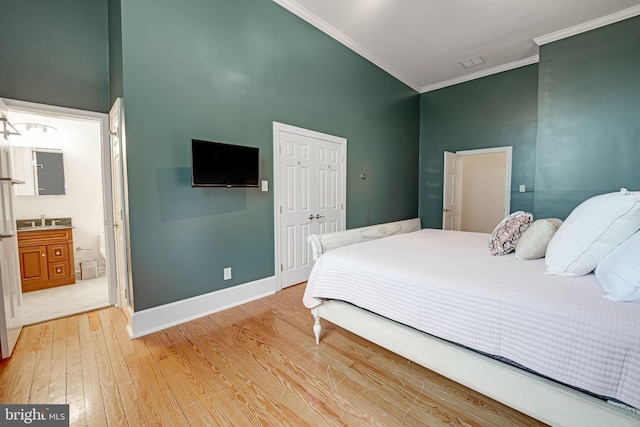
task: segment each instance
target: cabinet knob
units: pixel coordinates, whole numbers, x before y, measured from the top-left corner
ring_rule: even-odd
[[[42,253],[41,256],[44,257],[47,255],[44,253]]]

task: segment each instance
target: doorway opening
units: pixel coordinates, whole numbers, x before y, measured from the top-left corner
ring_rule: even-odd
[[[111,220],[110,208],[111,202],[110,173],[108,134],[108,115],[104,114],[5,99],[8,110],[8,117],[21,134],[10,136],[13,174],[25,185],[15,186],[15,213],[18,232],[18,243],[20,255],[23,293],[23,316],[26,325],[110,306],[116,304],[117,284],[113,277],[109,253],[109,231],[104,229]],[[33,255],[35,245],[28,239],[34,239],[34,233],[41,233],[50,227],[57,230],[60,225],[70,225],[69,238],[58,254],[55,241],[43,241],[40,247],[42,257],[47,259],[34,268]],[[57,272],[69,269],[69,279],[62,283],[53,279]],[[44,160],[55,156],[57,167],[49,166]],[[21,235],[25,246],[21,249]],[[25,288],[25,281],[32,283]]]
[[[490,233],[500,221],[510,213],[511,186],[512,146],[485,149],[469,150],[444,153],[443,214],[443,229],[477,232]]]

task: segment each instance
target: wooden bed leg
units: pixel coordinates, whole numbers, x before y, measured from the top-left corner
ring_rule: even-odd
[[[314,322],[313,331],[315,336],[316,344],[320,344],[319,343],[322,327],[320,323],[319,309],[318,305],[317,307],[315,307],[311,310],[315,320]]]

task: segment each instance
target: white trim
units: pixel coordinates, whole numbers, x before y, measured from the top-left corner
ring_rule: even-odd
[[[588,395],[465,348],[421,332],[341,301],[330,300],[313,309],[311,314],[322,318],[448,378],[548,424],[556,426],[597,427],[604,426],[637,427],[640,420],[639,416]],[[314,333],[321,333],[319,326],[314,326]]]
[[[506,153],[506,163],[505,172],[506,176],[505,183],[505,200],[504,217],[508,216],[510,213],[511,191],[512,169],[512,158],[513,146],[504,146],[502,147],[496,147],[484,149],[479,149],[456,151],[455,155],[468,156],[499,153]]]
[[[563,39],[569,37],[595,29],[621,21],[630,18],[640,15],[640,5],[636,5],[624,10],[607,15],[587,22],[554,32],[549,34],[534,38],[533,41],[539,46]]]
[[[35,113],[43,115],[48,115],[56,117],[65,116],[80,120],[101,121],[103,134],[108,136],[108,113],[103,113],[90,111],[58,106],[49,105],[5,98],[2,98],[5,102],[8,109],[17,111]]]
[[[418,92],[420,86],[414,82],[393,66],[386,62],[366,48],[349,37],[316,15],[292,0],[272,0],[277,4],[315,27],[372,63],[411,88]]]
[[[539,55],[536,55],[509,63],[490,68],[473,73],[430,85],[422,87],[419,92],[424,93],[465,82],[511,70],[539,62]]]
[[[275,294],[275,277],[272,276],[247,283],[174,302],[140,311],[133,312],[131,329],[127,329],[131,338],[136,338],[174,326],[261,298]]]
[[[341,145],[341,154],[343,158],[342,165],[342,174],[341,191],[342,197],[340,201],[342,206],[341,213],[341,222],[346,229],[346,212],[347,206],[346,202],[347,160],[347,139],[342,137],[322,133],[274,121],[273,124],[273,160],[274,164],[273,171],[274,175],[272,187],[274,191],[274,217],[275,271],[275,290],[282,290],[282,275],[280,269],[282,262],[280,250],[282,245],[280,220],[281,220],[280,208],[282,205],[282,196],[279,184],[281,178],[280,173],[280,156],[279,152],[280,132],[285,132],[299,135],[311,138],[337,143]]]

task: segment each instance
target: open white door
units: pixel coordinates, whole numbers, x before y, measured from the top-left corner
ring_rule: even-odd
[[[12,128],[8,121],[5,103],[0,100],[0,283],[0,296],[2,300],[0,307],[0,343],[2,359],[10,356],[15,346],[23,326],[22,307],[23,303],[18,249],[17,244],[17,235],[14,209],[14,193],[11,186],[17,182],[12,178],[11,159],[11,151],[7,136],[12,133]]]
[[[450,152],[444,152],[444,170],[443,193],[443,223],[442,228],[445,230],[461,230],[461,207],[462,185],[462,157]]]
[[[132,324],[133,303],[132,291],[130,281],[128,255],[129,242],[128,237],[128,217],[126,183],[126,173],[124,157],[124,115],[122,98],[118,98],[110,110],[109,119],[111,162],[111,171],[113,203],[113,214],[114,222],[109,228],[115,242],[116,277],[118,285],[119,305],[127,317],[130,327]]]
[[[344,230],[345,226],[345,191],[346,139],[320,133],[274,122],[274,141],[276,220],[276,233],[277,275],[280,288],[290,286],[307,280],[313,264],[311,249],[307,239],[310,234],[321,234]]]

